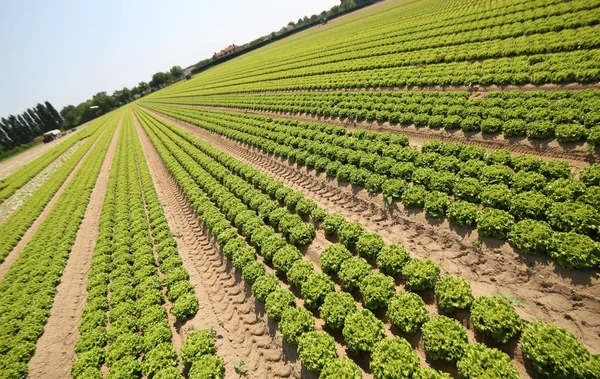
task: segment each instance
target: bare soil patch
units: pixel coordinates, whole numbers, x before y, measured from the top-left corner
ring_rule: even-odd
[[[383,199],[379,196],[370,195],[363,190],[340,184],[336,180],[291,164],[278,158],[268,156],[260,151],[180,121],[174,121],[178,126],[247,164],[282,181],[293,189],[303,192],[305,196],[316,201],[318,205],[330,211],[342,214],[349,219],[361,222],[366,230],[380,233],[387,243],[396,242],[401,243],[416,257],[432,259],[446,271],[454,275],[460,275],[469,281],[476,296],[496,294],[519,300],[523,305],[516,304],[516,309],[524,320],[542,319],[565,328],[576,335],[593,353],[600,352],[600,282],[597,270],[568,270],[560,267],[553,260],[542,257],[526,256],[515,251],[509,244],[493,239],[479,239],[475,231],[453,228],[447,222],[426,218],[422,212],[414,212],[397,205],[391,212],[383,207]],[[162,117],[174,123],[172,118]]]
[[[73,179],[81,166],[93,149],[100,137],[99,137],[90,148],[75,167],[61,186],[54,195],[34,222],[25,233],[19,242],[0,265],[0,279],[1,281],[8,270],[9,270],[12,265],[18,258],[45,219],[67,187]]]
[[[27,150],[0,163],[0,180],[5,178],[25,165],[48,151],[72,136],[76,133],[78,133],[95,120],[91,120],[84,124],[78,126],[76,131],[66,136],[45,144],[41,144]]]
[[[117,144],[121,120],[112,139],[91,196],[84,218],[79,227],[78,232],[66,265],[51,309],[50,316],[44,328],[44,332],[37,342],[36,350],[29,364],[29,378],[51,378],[62,379],[70,376],[70,369],[76,357],[73,347],[79,338],[78,327],[86,301],[87,283],[92,257],[99,231],[99,225],[102,207],[107,188],[109,176]]]
[[[64,153],[23,186],[16,191],[7,199],[0,203],[0,224],[4,223],[15,211],[45,183],[62,165],[71,155],[76,152],[79,147],[83,144],[84,140],[80,140]]]
[[[226,378],[238,378],[233,366],[234,362],[243,360],[248,367],[248,378],[300,378],[301,369],[294,352],[289,350],[262,310],[233,268],[222,257],[214,241],[209,236],[161,160],[158,154],[137,120],[134,120],[158,196],[164,208],[166,218],[178,245],[178,251],[190,276],[190,281],[199,300],[199,311],[194,317],[178,327],[182,329],[197,328],[211,328],[215,330],[217,338],[217,354],[223,357],[226,363]]]

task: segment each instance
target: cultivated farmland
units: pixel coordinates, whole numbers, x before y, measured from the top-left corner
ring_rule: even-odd
[[[324,378],[428,379],[445,378],[600,378],[600,169],[597,146],[600,142],[600,1],[436,0],[411,1],[390,0],[369,7],[270,44],[153,93],[92,122],[85,129],[6,178],[0,185],[0,209],[11,209],[0,221],[0,378]]]

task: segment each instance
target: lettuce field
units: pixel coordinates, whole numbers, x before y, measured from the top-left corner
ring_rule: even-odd
[[[98,378],[201,379],[219,378],[426,379],[600,378],[600,62],[600,0],[388,0],[376,4],[264,46],[153,93],[97,119],[76,134],[0,180],[0,202],[15,208],[0,225],[0,378]]]

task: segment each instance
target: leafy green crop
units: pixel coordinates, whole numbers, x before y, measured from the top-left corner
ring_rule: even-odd
[[[358,352],[364,351],[368,352],[372,351],[375,343],[384,338],[384,326],[383,322],[375,317],[372,312],[366,309],[361,309],[347,316],[343,330],[343,335],[345,343],[346,343],[351,351]]]
[[[336,348],[334,338],[325,332],[314,331],[312,332],[308,332],[301,336],[298,343],[298,351],[299,357],[303,364],[307,369],[319,372],[331,361],[335,360],[337,356]]]
[[[465,309],[469,307],[474,300],[471,288],[467,281],[461,277],[454,277],[447,274],[435,284],[435,293],[438,306],[445,312],[449,313],[459,309]]]
[[[424,324],[422,330],[424,347],[427,354],[433,359],[448,362],[455,362],[463,356],[465,347],[467,346],[467,336],[466,331],[462,325],[456,320],[441,315],[434,317],[429,321]]]
[[[488,297],[482,296],[474,300],[471,309],[471,317],[474,327],[483,334],[490,337],[499,342],[505,343],[520,332],[522,325],[520,318],[510,303],[506,299],[497,297]]]
[[[513,365],[509,356],[505,353],[497,349],[488,347],[479,343],[475,344],[468,344],[465,348],[464,356],[457,362],[457,366],[459,374],[462,378],[468,379],[472,379],[484,377],[495,378],[517,379],[521,378]]]
[[[372,350],[370,367],[376,379],[381,379],[392,378],[397,379],[412,378],[415,371],[419,370],[419,356],[409,343],[404,339],[400,337],[386,338],[376,343]]]

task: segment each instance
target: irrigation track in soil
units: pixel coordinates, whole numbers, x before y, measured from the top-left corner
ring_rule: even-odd
[[[92,257],[99,231],[99,226],[103,203],[107,190],[107,186],[121,128],[122,116],[114,133],[92,193],[83,219],[77,232],[76,238],[61,278],[48,320],[44,328],[44,332],[37,342],[35,352],[29,363],[29,379],[60,379],[70,377],[70,369],[76,357],[74,347],[79,338],[78,328],[86,302],[88,274],[91,266]]]
[[[134,115],[134,121],[159,199],[164,208],[165,216],[178,245],[178,251],[190,275],[190,279],[199,301],[199,310],[196,316],[183,327],[207,328],[212,327],[216,332],[217,354],[224,358],[227,377],[238,378],[233,366],[234,362],[243,360],[248,367],[248,376],[252,378],[300,378],[300,362],[294,357],[295,353],[285,348],[282,340],[270,324],[265,314],[257,309],[263,308],[252,296],[233,268],[221,255],[215,242],[210,238],[192,208],[167,169],[139,122]]]
[[[466,133],[460,131],[448,132],[442,129],[434,129],[427,127],[423,127],[392,125],[387,122],[383,123],[363,121],[345,120],[308,114],[303,114],[283,112],[259,111],[249,109],[205,106],[198,106],[169,103],[165,104],[184,108],[196,108],[265,116],[304,122],[316,122],[344,127],[351,131],[363,129],[396,134],[403,134],[409,137],[411,145],[420,147],[424,142],[435,139],[445,142],[459,142],[466,145],[478,145],[489,151],[503,149],[510,151],[512,155],[530,154],[535,155],[544,160],[557,159],[567,160],[576,172],[594,162],[600,161],[598,154],[588,152],[584,144],[569,144],[563,147],[556,141],[542,141],[533,143],[525,139],[510,138],[506,139],[500,135],[493,138],[486,138],[480,134]]]
[[[291,164],[278,158],[268,156],[261,151],[192,125],[149,110],[153,114],[177,126],[243,162],[277,179],[315,201],[321,207],[329,211],[342,214],[348,219],[361,222],[367,231],[379,232],[387,243],[396,242],[405,246],[414,256],[431,259],[440,265],[442,269],[452,274],[464,277],[471,284],[475,296],[501,294],[525,301],[525,306],[516,306],[517,311],[524,320],[542,319],[565,328],[576,335],[594,353],[600,352],[600,285],[597,270],[570,270],[562,268],[549,258],[519,254],[509,244],[493,239],[479,239],[475,237],[476,233],[450,227],[448,222],[430,221],[421,212],[413,213],[397,205],[391,213],[383,207],[383,199],[379,196],[368,195],[365,190],[339,185],[336,180]]]
[[[44,208],[33,223],[21,238],[17,244],[5,258],[4,262],[0,263],[0,281],[4,279],[4,277],[10,268],[18,258],[45,219],[67,187],[77,174],[83,162],[87,159],[102,136],[104,132],[102,132],[77,164],[64,182]]]

